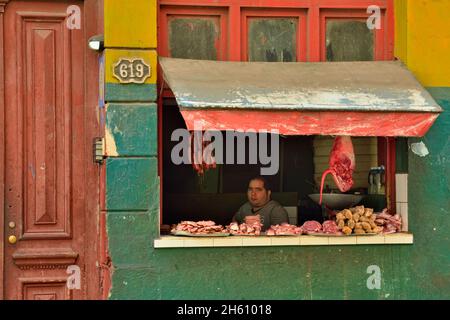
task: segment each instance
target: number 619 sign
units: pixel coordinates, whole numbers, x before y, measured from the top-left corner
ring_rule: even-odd
[[[122,83],[136,83],[143,84],[147,78],[151,76],[151,69],[149,65],[141,58],[121,58],[113,67],[113,75]]]

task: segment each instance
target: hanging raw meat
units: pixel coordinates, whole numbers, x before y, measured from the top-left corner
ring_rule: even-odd
[[[209,141],[204,141],[203,138],[204,134],[198,135],[196,136],[192,130],[191,135],[191,142],[190,146],[191,162],[195,171],[200,175],[204,175],[205,171],[212,168],[216,168],[216,164],[214,156],[210,154],[205,155],[207,162],[203,157],[203,152],[208,145],[213,142]]]
[[[352,187],[353,183],[352,175],[355,167],[355,157],[352,142],[350,136],[339,136],[336,137],[330,154],[329,167],[322,175],[320,191],[320,197],[319,204],[322,204],[323,185],[327,174],[331,173],[336,184],[341,192],[346,192]]]

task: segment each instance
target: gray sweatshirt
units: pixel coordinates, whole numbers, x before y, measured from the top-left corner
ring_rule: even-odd
[[[253,215],[260,215],[261,222],[263,225],[262,231],[266,230],[272,225],[284,223],[289,223],[288,212],[279,203],[271,199],[266,205],[259,209],[253,210],[249,202],[247,202],[239,208],[238,212],[232,217],[239,223],[245,222],[245,217]]]

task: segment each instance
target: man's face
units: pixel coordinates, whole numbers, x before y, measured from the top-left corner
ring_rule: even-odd
[[[266,190],[264,186],[264,182],[260,180],[251,180],[249,184],[248,190],[247,193],[248,199],[250,203],[253,207],[260,207],[267,203],[269,200],[270,194],[271,192]]]

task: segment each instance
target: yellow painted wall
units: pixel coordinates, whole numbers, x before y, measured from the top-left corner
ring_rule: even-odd
[[[141,101],[156,100],[157,64],[157,0],[104,0],[105,74],[105,98],[108,102],[117,101]],[[147,78],[144,84],[140,85],[136,84],[130,85],[120,83],[119,79],[113,76],[113,69],[115,64],[122,58],[142,58],[151,67],[151,77]],[[142,96],[142,92],[147,89],[152,91],[146,91],[147,96]],[[151,85],[149,89],[146,86]]]
[[[407,0],[395,0],[395,47],[395,56],[401,60],[407,65],[407,18],[406,20],[407,14]]]
[[[157,48],[157,0],[104,0],[105,47],[145,48]]]
[[[424,86],[450,86],[450,0],[395,0],[396,22],[396,37],[395,50],[396,56],[406,63],[408,67],[415,75]]]

